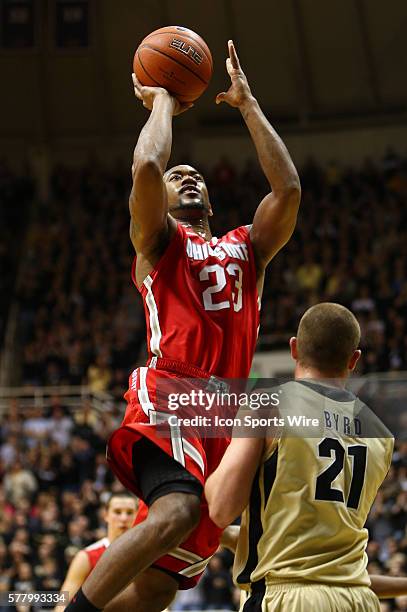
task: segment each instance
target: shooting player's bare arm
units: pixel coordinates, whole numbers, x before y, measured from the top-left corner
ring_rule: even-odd
[[[233,42],[229,41],[229,57],[227,61],[227,69],[231,79],[231,85],[228,91],[218,95],[217,103],[224,102],[239,109],[246,124],[256,148],[260,164],[272,190],[261,202],[255,214],[250,234],[255,253],[258,277],[261,291],[262,279],[265,267],[274,256],[286,243],[292,235],[295,225],[300,202],[301,191],[299,177],[291,158],[284,144],[263,113],[257,101],[252,94],[246,77],[241,67]]]
[[[143,104],[152,110],[150,116],[141,132],[134,153],[132,171],[133,184],[129,202],[131,218],[131,237],[135,248],[138,253],[147,253],[156,249],[157,236],[162,236],[167,227],[167,199],[163,176],[171,151],[172,141],[172,118],[175,104],[175,100],[162,88],[149,88],[140,86],[135,79],[134,83],[136,96],[143,100]]]
[[[262,169],[271,187],[272,191],[263,198],[255,213],[250,235],[256,256],[258,272],[262,272],[268,263],[289,240],[294,230],[301,197],[300,181],[296,169],[284,144],[262,112],[256,100],[250,100],[240,109],[245,120],[255,144]]]
[[[163,175],[171,153],[172,141],[172,117],[188,109],[190,105],[182,105],[163,88],[142,86],[133,74],[133,80],[135,95],[151,113],[147,122],[141,132],[134,153],[132,168],[133,184],[129,202],[131,218],[130,231],[131,240],[139,257],[137,267],[137,281],[142,282],[161,256],[176,228],[176,222],[168,216],[167,195],[163,179]]]

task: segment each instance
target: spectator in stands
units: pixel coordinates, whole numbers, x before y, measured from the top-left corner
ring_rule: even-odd
[[[109,358],[107,352],[104,352],[97,355],[95,362],[89,366],[87,374],[88,384],[91,391],[95,393],[107,390],[110,384],[112,378],[112,374],[109,365]]]
[[[5,476],[3,481],[5,494],[7,498],[14,506],[18,504],[19,501],[25,498],[31,499],[38,488],[37,482],[31,470],[24,468],[20,459],[16,459],[11,465],[8,472]]]

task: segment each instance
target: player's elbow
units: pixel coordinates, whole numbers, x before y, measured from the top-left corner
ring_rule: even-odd
[[[158,157],[150,155],[135,159],[132,168],[132,172],[133,182],[135,185],[140,182],[155,180],[162,180],[162,169]]]
[[[295,219],[300,205],[301,197],[301,185],[298,176],[292,178],[284,187],[280,195],[280,199],[282,200],[284,210],[286,214],[291,216]]]
[[[210,519],[211,519],[215,525],[221,529],[224,529],[229,526],[234,519],[229,517],[223,510],[221,510],[217,511],[209,512]]]
[[[298,180],[298,185],[295,181],[286,187],[279,197],[279,208],[281,212],[279,222],[273,229],[275,236],[281,238],[279,249],[286,244],[291,237],[294,231],[297,222],[297,218],[301,199],[301,188]]]
[[[239,510],[237,510],[230,504],[221,499],[209,505],[209,514],[210,518],[219,528],[224,529],[230,525],[235,519],[239,514]]]

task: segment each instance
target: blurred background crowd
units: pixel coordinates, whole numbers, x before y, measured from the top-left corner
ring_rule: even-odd
[[[123,409],[122,398],[131,369],[145,360],[143,304],[129,278],[133,255],[129,234],[129,216],[126,203],[130,185],[129,169],[121,161],[109,169],[94,157],[82,168],[55,166],[51,178],[48,202],[40,202],[30,172],[15,177],[4,162],[0,164],[0,188],[5,205],[0,210],[0,334],[4,340],[6,318],[13,301],[19,305],[18,341],[21,347],[21,361],[15,365],[22,386],[87,384],[94,392],[109,391],[116,400],[108,414],[97,414],[85,398],[79,410],[70,411],[56,394],[47,408],[22,408],[17,400],[11,401],[0,423],[0,590],[58,590],[74,552],[104,535],[101,508],[109,492],[122,488],[105,465],[105,437],[120,421]],[[360,374],[407,370],[407,208],[407,161],[389,149],[378,164],[368,160],[359,168],[344,168],[334,162],[323,168],[310,159],[301,170],[302,206],[294,237],[269,266],[262,303],[262,323],[258,351],[285,347],[305,309],[319,300],[339,301],[353,310],[361,323],[363,356],[359,368]],[[391,470],[378,496],[370,516],[369,570],[401,576],[407,572],[407,442],[398,441]],[[256,162],[249,160],[243,170],[238,170],[224,157],[213,168],[199,168],[206,178],[215,214],[212,225],[213,234],[219,236],[237,225],[250,224],[256,207],[268,188]],[[182,594],[173,609],[181,610],[237,610],[238,598],[230,577],[231,556],[224,551],[214,556],[198,589]],[[406,598],[382,604],[382,611],[407,610]]]
[[[6,183],[8,193],[1,226],[0,245],[2,312],[6,312],[7,299],[11,301],[16,258],[13,251],[24,245],[17,295],[20,311],[20,339],[23,346],[21,382],[28,385],[79,384],[85,379],[95,389],[122,393],[129,371],[145,359],[145,332],[141,298],[129,278],[134,253],[128,236],[129,216],[126,203],[130,185],[129,169],[119,161],[114,168],[107,169],[94,158],[83,168],[55,167],[51,179],[50,201],[45,204],[35,201],[29,220],[24,217],[24,202],[36,195],[30,178],[7,177],[7,169],[0,166],[0,180]],[[288,338],[295,332],[300,316],[309,305],[323,300],[338,301],[354,310],[361,324],[364,352],[359,368],[360,373],[407,369],[407,338],[405,332],[407,317],[407,210],[404,205],[407,194],[407,160],[389,150],[378,165],[367,160],[361,168],[342,168],[333,162],[323,169],[310,159],[301,172],[302,202],[297,228],[291,240],[269,266],[262,302],[261,328],[258,351],[286,347]],[[268,187],[257,163],[250,160],[240,173],[225,157],[212,168],[200,168],[206,178],[215,213],[211,222],[214,235],[221,235],[233,227],[251,223],[255,209]]]

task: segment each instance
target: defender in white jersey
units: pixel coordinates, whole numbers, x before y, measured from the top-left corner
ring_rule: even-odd
[[[266,438],[234,438],[215,473],[210,477],[205,488],[211,518],[221,527],[228,525],[244,508],[234,567],[234,580],[248,594],[243,611],[280,611],[347,612],[380,610],[378,599],[370,588],[366,551],[368,533],[364,526],[377,492],[390,467],[393,448],[393,436],[373,412],[344,387],[347,376],[354,368],[359,358],[360,329],[355,317],[342,305],[325,303],[316,305],[307,311],[300,322],[298,337],[291,339],[291,353],[296,362],[295,380],[280,387],[281,398],[277,413],[279,430]]]

